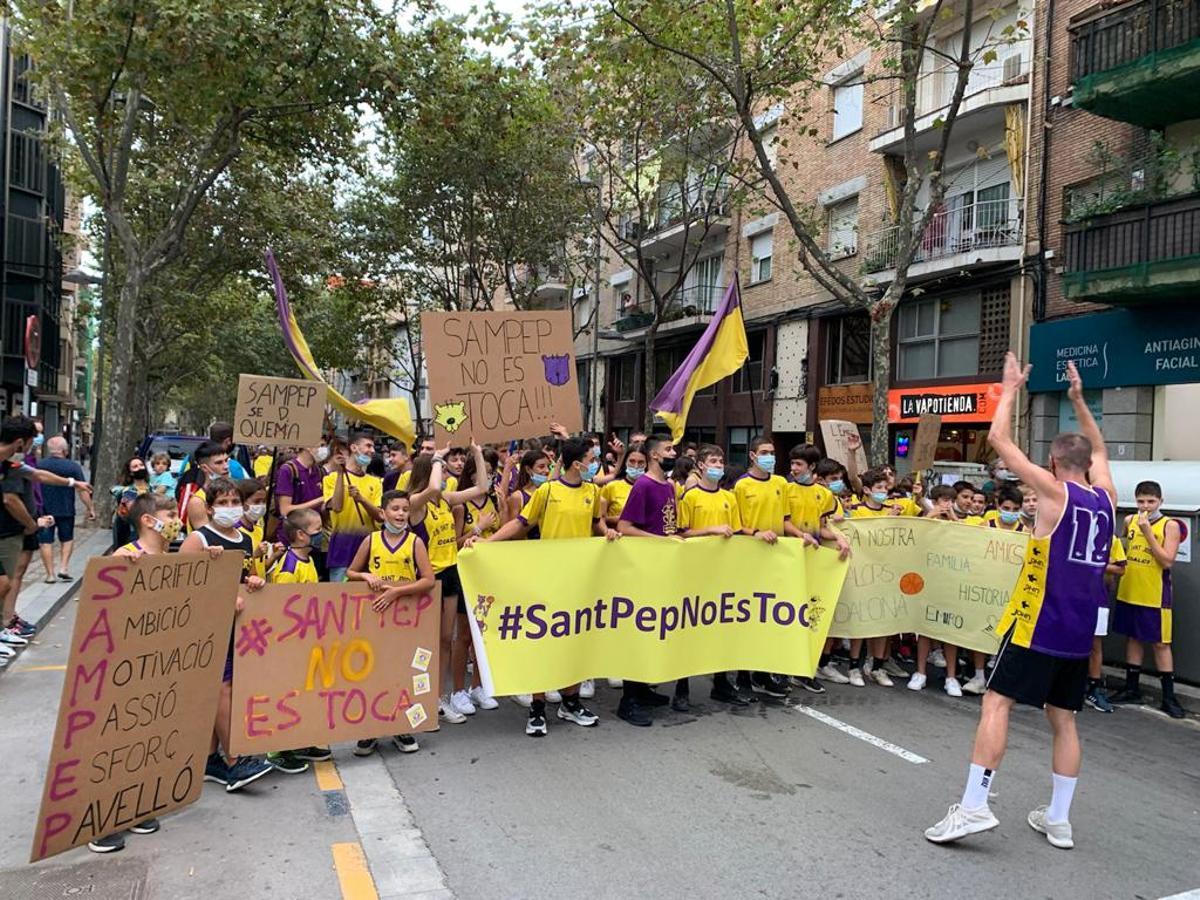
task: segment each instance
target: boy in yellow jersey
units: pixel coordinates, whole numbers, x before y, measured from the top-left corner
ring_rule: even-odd
[[[679,534],[686,538],[709,536],[731,537],[743,531],[736,498],[730,491],[719,488],[725,472],[723,451],[715,445],[701,445],[697,452],[698,485],[686,489],[678,505],[678,522]],[[748,706],[752,698],[740,693],[731,682],[726,672],[720,672],[713,675],[713,687],[710,693],[711,699],[741,707]]]
[[[1127,636],[1125,688],[1110,698],[1113,703],[1144,703],[1139,684],[1145,643],[1152,643],[1156,669],[1160,674],[1162,693],[1161,709],[1173,718],[1184,718],[1185,712],[1174,693],[1174,673],[1172,649],[1173,601],[1171,571],[1180,545],[1186,533],[1182,523],[1161,513],[1162,489],[1156,481],[1143,481],[1134,488],[1138,514],[1126,517],[1124,526],[1127,543],[1127,564],[1119,584],[1113,616],[1113,630]]]
[[[408,492],[410,484],[412,463],[421,456],[432,457],[436,451],[436,441],[431,437],[423,437],[418,439],[416,452],[410,460],[407,468],[402,471],[394,482],[394,489]]]
[[[951,806],[944,818],[924,832],[930,842],[945,843],[997,827],[998,821],[988,807],[989,789],[1006,750],[1010,712],[1015,702],[1043,707],[1053,731],[1051,802],[1028,813],[1027,823],[1054,847],[1068,849],[1074,846],[1069,814],[1082,757],[1075,716],[1082,706],[1097,614],[1106,594],[1104,579],[1112,544],[1115,495],[1104,439],[1084,399],[1082,381],[1072,362],[1067,362],[1068,395],[1082,432],[1060,434],[1051,442],[1049,471],[1033,463],[1018,448],[1010,433],[1019,394],[1030,372],[1009,352],[988,440],[1007,468],[1038,491],[1041,512],[1027,548],[1023,567],[997,630],[1004,634],[984,698],[967,780],[961,801]]]
[[[983,524],[983,516],[975,514],[975,496],[977,492],[973,484],[966,481],[960,481],[953,484],[956,496],[953,510],[957,520],[969,525]]]
[[[402,597],[422,595],[432,589],[436,581],[425,544],[409,527],[409,500],[404,492],[394,490],[385,493],[382,498],[384,516],[383,529],[364,538],[348,571],[348,580],[365,582],[378,596],[372,606],[377,610],[384,610]],[[419,744],[411,734],[393,735],[393,744],[400,752],[411,753],[419,750]],[[358,741],[354,752],[356,756],[368,756],[376,750],[377,738]]]
[[[487,540],[493,542],[524,538],[536,526],[542,541],[603,535],[610,540],[618,539],[619,533],[614,529],[609,529],[600,518],[599,489],[591,482],[600,468],[593,445],[587,439],[574,437],[561,442],[559,476],[538,486],[518,516],[508,522]],[[561,702],[557,713],[558,717],[584,727],[596,726],[598,717],[581,704],[578,684],[561,689]],[[535,694],[529,708],[525,734],[534,737],[546,736],[545,693]],[[467,547],[476,542],[473,538],[467,541]]]
[[[228,478],[228,455],[221,445],[212,441],[208,441],[198,447],[193,454],[193,462],[199,471],[193,476],[198,487],[187,496],[183,508],[185,531],[189,533],[207,524],[209,507],[206,491],[208,484],[214,480]]]
[[[787,497],[790,523],[801,531],[814,535],[819,533],[825,519],[836,512],[837,506],[833,493],[819,481],[816,470],[821,460],[821,452],[812,444],[800,444],[790,451],[790,481]]]
[[[817,482],[827,488],[833,496],[834,510],[829,516],[829,522],[835,524],[845,519],[845,502],[849,499],[847,475],[844,466],[835,460],[824,458],[818,463],[815,471]]]
[[[1108,635],[1110,619],[1110,609],[1107,602],[1097,610],[1097,624],[1088,663],[1087,689],[1085,695],[1085,704],[1102,713],[1114,713],[1115,709],[1104,688],[1103,665],[1103,638]],[[1106,593],[1111,594],[1111,589],[1117,585],[1126,568],[1127,556],[1123,545],[1118,535],[1114,533],[1109,561],[1105,575]]]
[[[338,454],[334,471],[324,477],[323,491],[329,516],[330,535],[326,555],[326,564],[331,582],[345,581],[347,569],[362,538],[377,528],[383,516],[379,506],[382,490],[382,480],[365,472],[374,455],[374,439],[369,435],[361,432],[352,435],[347,454]]]
[[[1022,521],[1021,511],[1024,499],[1019,489],[1013,483],[1004,483],[997,490],[997,509],[993,511],[996,515],[989,518],[985,516],[984,524],[988,527],[1009,531],[1020,532],[1028,531]]]
[[[645,474],[647,465],[644,445],[640,443],[631,445],[625,456],[623,464],[617,471],[615,477],[600,489],[600,515],[608,527],[615,529],[634,483]]]

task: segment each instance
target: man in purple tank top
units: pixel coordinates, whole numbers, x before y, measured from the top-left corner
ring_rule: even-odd
[[[1072,362],[1067,364],[1069,395],[1081,432],[1059,434],[1051,445],[1049,471],[1034,464],[1018,449],[1011,436],[1011,422],[1017,398],[1031,367],[1022,367],[1011,352],[1006,357],[1001,395],[988,439],[1006,467],[1038,493],[1038,514],[1020,575],[997,630],[1003,637],[983,701],[967,782],[961,802],[951,806],[945,818],[924,832],[929,841],[945,844],[999,825],[988,806],[989,790],[1006,749],[1009,715],[1015,702],[1044,708],[1053,732],[1051,803],[1030,812],[1026,822],[1057,848],[1074,847],[1069,812],[1082,757],[1074,716],[1082,707],[1086,684],[1088,659],[1099,607],[1106,599],[1104,576],[1112,543],[1115,495],[1104,439],[1083,398],[1082,381]]]

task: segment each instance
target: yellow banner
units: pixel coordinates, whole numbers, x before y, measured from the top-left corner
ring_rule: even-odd
[[[588,678],[609,677],[656,683],[719,671],[750,669],[809,676],[814,672],[847,567],[832,550],[805,548],[799,541],[783,539],[773,546],[748,537],[683,539],[628,538],[612,543],[588,539],[481,544],[459,555],[459,569],[484,688],[498,696],[557,689]]]
[[[829,632],[834,637],[863,638],[912,632],[982,652],[994,653],[1000,638],[995,628],[1013,590],[1022,565],[1028,534],[930,519],[891,517],[842,522],[839,527],[849,539],[854,551]]]

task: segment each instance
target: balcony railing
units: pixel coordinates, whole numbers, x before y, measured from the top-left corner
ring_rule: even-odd
[[[1149,204],[1095,217],[1066,227],[1066,271],[1068,275],[1119,269],[1135,266],[1197,257],[1200,268],[1200,193],[1182,198]]]
[[[725,292],[725,288],[720,285],[701,284],[683,287],[677,290],[667,299],[662,318],[663,323],[690,317],[709,316],[715,312]],[[649,326],[654,320],[654,309],[653,300],[624,307],[614,325],[615,329],[620,332],[630,331]]]
[[[1135,3],[1124,5],[1108,14],[1072,28],[1072,82],[1122,66],[1160,51],[1182,46],[1200,37],[1200,10],[1194,0],[1141,0]]]
[[[715,187],[706,188],[703,196],[688,196],[686,205],[678,188],[670,190],[662,197],[651,221],[639,232],[642,237],[648,237],[682,223],[687,219],[698,221],[707,218],[723,218],[729,215],[728,204],[729,186],[725,182]]]
[[[989,65],[977,65],[972,68],[964,91],[963,102],[985,91],[1027,81],[1030,69],[1030,46],[1028,41],[1020,41],[998,51],[1002,61]],[[918,119],[949,106],[958,75],[957,67],[947,67],[918,76],[914,114]],[[888,105],[886,124],[882,134],[902,126],[904,115],[903,92],[897,88],[880,99]]]
[[[985,249],[1018,246],[1022,240],[1020,204],[1014,199],[983,201],[950,209],[944,209],[934,214],[919,241],[912,263],[927,262]],[[866,272],[878,272],[894,268],[899,251],[900,226],[891,226],[868,236],[864,267]]]

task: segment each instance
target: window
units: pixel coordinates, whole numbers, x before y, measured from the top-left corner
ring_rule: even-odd
[[[733,393],[742,393],[760,391],[762,386],[765,331],[749,332],[747,338],[749,355],[742,367],[733,377]]]
[[[750,429],[742,427],[728,428],[728,449],[727,464],[746,466],[748,462],[748,447],[751,436]]]
[[[833,123],[831,140],[835,141],[861,129],[863,124],[863,102],[864,86],[862,80],[862,73],[858,72],[842,83],[833,88]]]
[[[764,128],[761,132],[761,138],[764,150],[773,168],[777,166],[779,145],[779,130],[778,125],[774,125]]]
[[[638,374],[637,359],[635,353],[617,358],[616,389],[618,402],[630,402],[637,400],[637,378]]]
[[[827,377],[827,384],[838,384],[862,382],[870,380],[870,317],[863,314],[843,317],[832,322],[828,330]]]
[[[705,444],[716,444],[716,430],[713,428],[686,428],[684,435],[683,442],[692,442],[699,446]]]
[[[857,252],[858,200],[857,195],[827,206],[828,225],[827,229],[828,239],[828,252],[835,258],[851,256]]]
[[[773,231],[769,230],[756,235],[750,239],[751,265],[751,285],[769,280],[772,275]]]
[[[589,406],[589,393],[591,362],[591,359],[581,359],[576,361],[576,376],[579,392],[581,406],[586,410]]]
[[[977,295],[950,299],[932,299],[901,306],[898,344],[899,378],[905,380],[978,374],[979,363],[980,299]]]
[[[614,306],[618,318],[626,314],[629,309],[635,305],[635,301],[631,288],[630,282],[626,281],[612,286]]]

